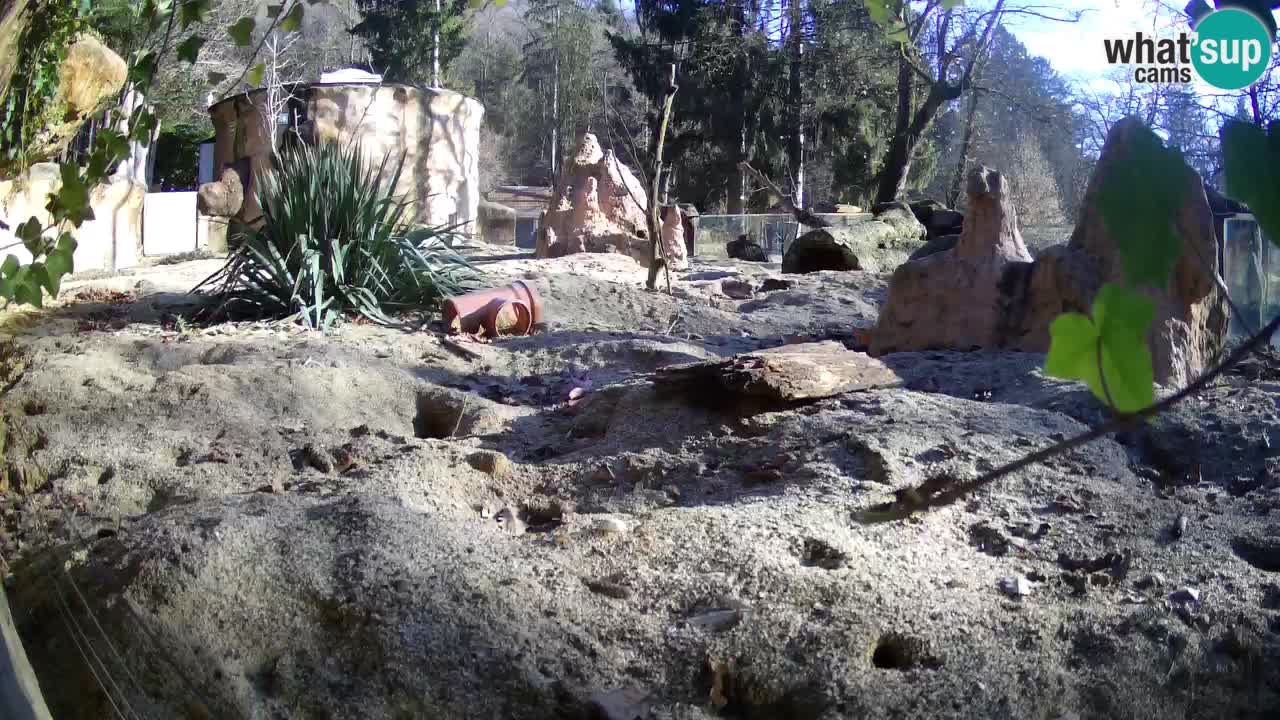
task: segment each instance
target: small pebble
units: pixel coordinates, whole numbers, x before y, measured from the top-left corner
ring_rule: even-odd
[[[626,522],[618,518],[610,517],[601,517],[593,520],[593,528],[598,532],[610,534],[620,534],[629,531]]]
[[[1029,596],[1032,591],[1032,584],[1027,578],[1021,575],[1011,577],[1003,578],[998,581],[998,586],[1001,591],[1012,597],[1022,597]]]

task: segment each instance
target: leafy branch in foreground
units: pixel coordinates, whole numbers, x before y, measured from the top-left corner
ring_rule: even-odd
[[[376,166],[368,162],[358,146],[323,143],[292,147],[276,157],[276,167],[262,175],[255,194],[264,216],[259,224],[242,228],[232,240],[235,248],[224,267],[197,287],[196,292],[208,289],[216,299],[215,315],[294,318],[310,328],[327,329],[349,314],[361,316],[379,324],[397,325],[392,313],[431,308],[444,296],[458,294],[472,278],[472,267],[441,240],[451,228],[407,230],[406,203],[394,195],[404,162],[403,154],[393,165],[389,154]]]

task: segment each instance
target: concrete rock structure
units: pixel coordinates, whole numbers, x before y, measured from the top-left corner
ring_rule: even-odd
[[[999,348],[1037,352],[1047,351],[1050,339],[1048,328],[1053,319],[1065,311],[1088,313],[1095,294],[1104,283],[1125,281],[1116,241],[1105,225],[1099,206],[1099,192],[1108,174],[1130,162],[1129,152],[1138,134],[1150,132],[1138,118],[1129,118],[1113,126],[1088,187],[1077,226],[1068,243],[1048,248],[1033,262],[1020,235],[1006,180],[996,170],[976,168],[968,178],[969,211],[956,246],[900,265],[891,280],[887,302],[871,335],[870,352],[874,355],[933,349],[965,350]],[[1157,383],[1183,388],[1211,363],[1225,343],[1227,320],[1225,301],[1216,287],[1217,255],[1213,217],[1202,181],[1191,168],[1184,166],[1183,196],[1171,221],[1183,239],[1184,249],[1166,288],[1149,293],[1157,306],[1149,340]]]
[[[479,132],[485,108],[476,100],[453,91],[400,84],[364,82],[300,84],[291,87],[287,124],[265,122],[266,92],[260,89],[225,99],[209,108],[215,131],[214,167],[217,174],[226,168],[236,168],[245,183],[244,202],[236,219],[252,223],[260,213],[254,194],[257,175],[270,166],[273,131],[280,143],[297,138],[310,143],[329,141],[358,144],[377,163],[390,152],[393,161],[402,153],[405,159],[396,191],[410,203],[410,213],[422,224],[434,226],[458,226],[459,232],[470,232],[477,218],[480,198],[478,171]]]
[[[613,252],[629,255],[643,265],[648,266],[650,251],[645,214],[649,197],[635,175],[609,151],[602,150],[594,134],[583,133],[574,156],[565,169],[561,183],[555,190],[538,230],[537,257],[550,258],[581,252]],[[672,269],[684,269],[687,263],[679,217],[662,230],[666,244]],[[677,242],[682,246],[678,250],[672,246]]]

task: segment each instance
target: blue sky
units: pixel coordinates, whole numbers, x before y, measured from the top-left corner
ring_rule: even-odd
[[[1142,0],[1047,0],[1045,4],[1072,10],[1086,10],[1079,23],[1066,24],[1033,18],[1010,17],[1005,24],[1027,47],[1030,53],[1046,58],[1059,73],[1073,79],[1086,82],[1105,74],[1112,66],[1107,65],[1103,49],[1103,38],[1130,36],[1137,30],[1151,31],[1153,12]]]

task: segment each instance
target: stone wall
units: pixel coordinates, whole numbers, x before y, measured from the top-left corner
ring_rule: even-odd
[[[480,198],[478,171],[479,132],[485,110],[478,101],[456,92],[404,85],[344,83],[303,86],[295,91],[303,108],[301,135],[312,141],[358,142],[370,158],[379,163],[388,152],[406,155],[397,190],[410,204],[420,223],[430,225],[463,225],[458,231],[470,232],[477,217]],[[210,109],[215,132],[214,171],[233,166],[242,173],[247,195],[238,218],[251,222],[261,213],[253,194],[256,176],[270,165],[270,138],[262,121],[265,92],[256,91],[224,100]]]
[[[75,270],[116,270],[136,266],[142,257],[142,214],[146,190],[145,186],[123,177],[98,186],[91,193],[90,200],[94,216],[72,232],[79,244],[74,256]],[[55,163],[41,163],[33,166],[24,176],[14,180],[0,181],[0,216],[13,226],[33,216],[47,224],[50,216],[45,208],[49,193],[60,187],[59,168]],[[23,264],[31,260],[30,254],[19,245],[0,255],[14,254]],[[12,243],[12,231],[1,231],[5,245]]]

